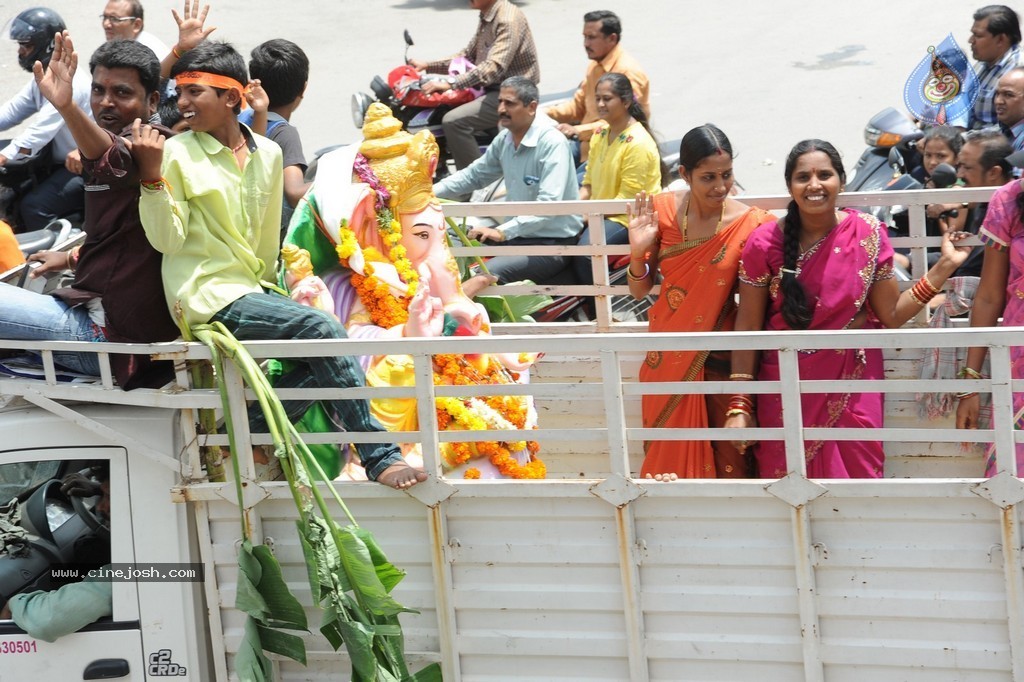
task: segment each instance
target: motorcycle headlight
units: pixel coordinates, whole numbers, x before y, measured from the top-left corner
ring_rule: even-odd
[[[864,134],[865,141],[868,146],[885,148],[894,146],[902,139],[902,135],[896,133],[884,132],[870,125],[865,127]]]

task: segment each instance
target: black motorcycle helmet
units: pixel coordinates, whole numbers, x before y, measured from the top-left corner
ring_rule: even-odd
[[[35,7],[22,12],[8,23],[8,32],[10,39],[22,45],[26,44],[31,46],[31,50],[27,55],[18,57],[19,65],[27,71],[31,72],[35,61],[40,61],[45,68],[48,64],[54,48],[54,34],[66,30],[66,25],[62,18],[54,10],[44,7]]]

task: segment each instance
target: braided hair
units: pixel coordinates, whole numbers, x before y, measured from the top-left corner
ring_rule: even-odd
[[[783,296],[780,312],[785,322],[791,329],[800,330],[807,329],[813,318],[813,310],[808,302],[806,292],[796,276],[796,269],[798,258],[802,223],[796,201],[791,199],[787,207],[787,213],[783,220],[783,254],[784,260],[781,276],[781,285]],[[790,187],[794,171],[799,158],[806,154],[814,152],[823,152],[828,156],[834,170],[839,176],[841,183],[845,184],[845,171],[840,155],[833,145],[826,141],[815,139],[809,139],[800,142],[792,149],[787,158],[785,168],[786,187]]]

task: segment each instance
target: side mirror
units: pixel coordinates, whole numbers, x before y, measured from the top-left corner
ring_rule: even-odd
[[[888,154],[888,165],[897,173],[902,174],[905,162],[902,154],[896,147],[892,147]]]
[[[413,40],[407,28],[404,32],[404,39],[407,46],[413,46],[414,44]]]
[[[930,179],[934,187],[938,189],[950,187],[956,183],[957,179],[957,172],[955,168],[949,164],[945,163],[940,163],[932,172]]]

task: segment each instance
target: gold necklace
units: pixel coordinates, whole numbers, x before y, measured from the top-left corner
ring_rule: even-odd
[[[690,203],[690,196],[688,193],[683,215],[681,228],[683,243],[687,243],[688,219],[688,210]],[[723,201],[722,211],[715,229],[714,234],[707,237],[701,238],[705,241],[711,237],[719,233],[724,219],[725,209],[725,204]]]

